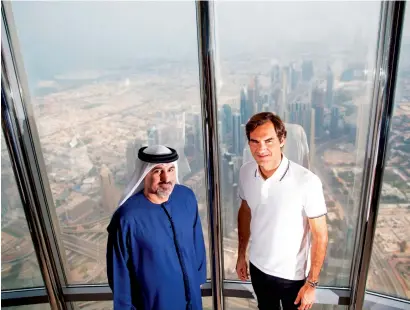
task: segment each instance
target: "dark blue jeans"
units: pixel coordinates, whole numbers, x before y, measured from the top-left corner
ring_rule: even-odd
[[[250,263],[250,274],[253,288],[258,300],[258,306],[259,310],[280,310],[281,308],[280,304],[282,304],[282,310],[293,310],[298,308],[299,304],[295,306],[294,302],[300,289],[301,289],[305,282],[305,280],[299,280],[297,281],[284,279],[266,274]]]

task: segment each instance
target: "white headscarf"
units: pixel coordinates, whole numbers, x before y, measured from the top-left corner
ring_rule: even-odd
[[[144,188],[144,179],[147,174],[156,166],[161,163],[152,163],[143,161],[137,158],[136,166],[131,180],[124,191],[119,203],[119,207],[120,206],[127,201],[130,197],[139,192]],[[172,152],[168,147],[161,145],[155,145],[147,147],[143,152],[150,155],[160,155],[171,154]],[[178,168],[177,161],[174,161],[175,169],[176,179],[176,183],[179,184],[178,175]]]

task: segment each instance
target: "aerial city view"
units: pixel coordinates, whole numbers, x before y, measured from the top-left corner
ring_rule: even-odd
[[[208,248],[207,200],[198,66],[196,53],[187,58],[165,57],[139,59],[125,65],[96,68],[81,67],[56,73],[47,78],[36,78],[35,67],[24,42],[20,40],[30,91],[31,103],[41,145],[40,153],[46,168],[41,177],[47,178],[53,206],[51,213],[56,225],[68,282],[72,284],[94,284],[107,282],[105,261],[107,226],[134,168],[138,149],[143,145],[165,144],[177,149],[179,156],[179,181],[194,190],[198,200],[205,239]],[[329,246],[320,279],[321,286],[348,287],[363,183],[362,179],[372,107],[373,75],[377,34],[377,22],[369,38],[353,36],[348,44],[319,45],[303,41],[293,41],[259,51],[247,50],[234,53],[229,52],[222,39],[217,37],[216,83],[217,87],[219,155],[223,230],[223,243],[225,279],[237,279],[235,268],[237,255],[237,214],[240,204],[238,193],[238,177],[240,166],[251,158],[245,135],[245,123],[255,113],[268,110],[277,114],[286,122],[288,137],[284,152],[288,158],[310,169],[322,179],[328,211]],[[387,158],[367,289],[403,298],[410,299],[410,62],[401,56],[396,87],[394,115],[391,126]],[[43,285],[37,261],[3,135],[1,152],[2,254],[2,290]],[[257,309],[255,301],[238,298],[225,298],[229,309]],[[112,302],[77,302],[78,309],[112,309]],[[408,34],[403,38],[401,55],[410,54],[410,38]],[[204,309],[211,309],[211,298],[204,297]],[[330,306],[315,306],[315,309],[334,309]],[[193,54],[197,44],[193,39]],[[208,258],[208,277],[211,272]],[[19,20],[16,12],[17,29]]]

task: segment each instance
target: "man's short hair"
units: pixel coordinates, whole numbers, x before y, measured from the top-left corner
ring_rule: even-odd
[[[254,115],[250,118],[246,125],[246,135],[249,142],[250,140],[250,133],[252,132],[258,127],[268,122],[271,122],[274,126],[279,141],[281,141],[286,138],[287,132],[284,124],[280,117],[271,112],[262,112]]]

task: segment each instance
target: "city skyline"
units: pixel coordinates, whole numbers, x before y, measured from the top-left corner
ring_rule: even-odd
[[[32,73],[28,77],[31,90],[54,79],[83,71],[88,72],[106,70],[140,64],[154,59],[183,60],[193,66],[197,66],[197,45],[192,43],[196,41],[196,22],[194,2],[136,2],[83,2],[74,4],[69,2],[14,2],[12,6],[14,18],[19,31],[20,42],[26,69]],[[216,51],[217,61],[222,61],[249,54],[256,53],[260,56],[271,56],[276,54],[280,61],[288,61],[287,54],[296,52],[311,57],[323,53],[328,55],[338,49],[354,48],[354,53],[364,54],[368,50],[374,52],[380,8],[380,2],[302,2],[283,3],[279,2],[221,2],[215,2],[216,39],[218,43]],[[81,53],[71,54],[72,46],[81,45]],[[272,40],[266,40],[267,32]],[[325,21],[327,28],[321,26]],[[89,27],[83,27],[86,21]],[[129,32],[133,34],[130,41]],[[109,24],[105,20],[113,20]],[[366,19],[361,18],[366,13]],[[245,38],[248,44],[243,44]]]
[[[68,210],[74,210],[69,212],[75,212],[74,209],[80,209],[80,214],[84,212],[84,208],[81,207],[83,201],[79,198],[74,197],[78,196],[75,192],[71,195],[70,200],[74,199],[75,203],[68,203],[66,200],[64,203],[65,207],[63,206],[65,210],[66,211],[61,214],[67,214]],[[98,193],[100,189],[99,189],[98,185],[94,186],[91,190],[89,185],[88,187],[87,184],[90,184],[90,178],[89,176],[84,178],[84,175],[81,175],[85,182],[83,182],[82,187],[84,186],[85,190],[89,193],[91,197],[97,198],[102,197]],[[67,136],[65,144],[66,143],[68,143],[67,148],[68,146],[71,150],[72,148],[71,152],[76,152],[77,146],[73,144],[73,140],[71,136]],[[116,206],[112,205],[111,209],[106,207],[101,208],[106,211],[106,215],[104,219],[105,222],[109,216],[110,212],[114,210]],[[47,111],[48,113],[48,109],[43,110],[39,108],[38,112],[41,112],[41,118],[40,115],[38,116],[41,123],[42,116],[48,118]],[[59,219],[63,222],[61,223],[67,222],[68,225],[69,219],[69,218],[73,217],[76,218],[75,214],[70,216],[65,215],[67,216]],[[234,222],[234,212],[231,212],[229,216],[229,220],[225,219],[225,221],[229,222],[229,225]],[[47,140],[50,136],[48,133],[44,135],[40,129],[40,138],[43,139],[47,138]],[[96,238],[96,240],[103,240],[104,238],[100,236],[94,236],[94,238],[91,234],[91,237],[87,237],[86,240]],[[233,166],[235,170],[236,175],[239,168],[242,163],[240,160],[239,163],[238,163]],[[104,252],[103,248],[103,244],[100,244],[100,248],[97,248],[97,252],[101,253],[102,256]],[[74,167],[78,170],[81,171],[81,166],[77,166],[77,162],[74,162],[74,166],[69,167],[71,169]],[[199,145],[200,145],[199,141],[197,139],[194,141],[197,141],[193,147],[199,149]],[[103,165],[100,172],[96,171],[102,175],[101,171],[105,169],[110,169],[104,164]],[[157,112],[153,114],[153,119],[158,119],[159,114]],[[63,229],[65,237],[68,228],[68,233],[70,230],[69,226],[67,228]],[[233,185],[236,182],[232,182],[233,178],[231,177],[228,182],[228,183]],[[113,170],[117,170],[118,173],[118,166],[117,168],[115,164],[111,169]],[[94,210],[98,210],[100,208],[97,203],[94,208]],[[58,210],[62,210],[59,206],[57,209],[57,214],[59,214],[62,212]],[[89,201],[85,200],[88,207],[92,205]],[[232,197],[234,199],[235,195],[233,192],[232,194],[228,194],[228,196]],[[86,168],[85,174],[89,172],[91,169],[91,167],[88,167],[88,171]],[[100,233],[104,231],[104,227],[100,225],[101,227],[100,229]],[[107,175],[111,173],[111,171],[109,170],[103,174]],[[192,134],[192,133],[189,129],[186,133],[187,135]],[[107,196],[110,196],[111,192],[107,190]],[[200,203],[204,205],[205,205],[205,201],[203,199]],[[74,153],[73,157],[77,157],[78,159],[78,154]],[[233,248],[229,251],[235,251],[235,247],[233,245]],[[191,113],[191,116],[193,116],[199,113]],[[63,185],[66,184],[66,179],[63,180]],[[238,200],[234,205],[235,207],[235,205],[239,206]],[[118,187],[121,187],[121,184],[116,183]],[[157,143],[162,141],[153,141],[153,143]],[[227,193],[229,192],[223,189],[225,188],[222,188],[226,194]],[[328,126],[332,126],[332,122],[330,122]],[[58,192],[53,191],[53,195],[54,195]],[[243,132],[242,135],[243,139],[245,138]],[[131,138],[130,142],[134,142],[133,138],[132,140]],[[221,150],[221,154],[223,154],[223,150],[222,148]],[[53,154],[49,154],[45,153],[44,155],[51,155]],[[204,226],[206,226],[206,221],[204,221]],[[52,189],[54,188],[53,183],[52,181]],[[228,165],[231,159],[232,161],[231,157],[229,161],[228,159]],[[125,175],[120,172],[119,175]],[[170,112],[174,111],[173,107]],[[165,112],[161,111],[160,115]],[[192,123],[191,124],[187,124],[191,126],[194,124]],[[232,202],[229,197],[228,201]],[[202,212],[203,215],[205,216],[205,212]],[[232,271],[232,261],[231,264],[231,268],[230,268]],[[149,141],[145,139],[145,143]],[[43,146],[47,147],[47,143]],[[190,178],[186,181],[190,182]],[[200,182],[204,183],[204,180],[200,181]],[[221,147],[223,148],[223,144],[222,142]],[[193,121],[193,118],[191,117],[191,121]],[[325,194],[329,194],[326,191],[325,192]],[[222,186],[226,185],[225,184],[224,182]],[[354,135],[354,138],[356,138],[356,135]],[[79,139],[80,141],[85,139]],[[244,145],[244,142],[242,142],[242,145]],[[125,184],[123,179],[123,185]],[[223,203],[225,203],[225,200],[223,200]],[[225,207],[229,209],[229,206]],[[227,235],[229,235],[229,232],[227,232]],[[231,236],[229,237],[233,238],[235,237]],[[231,274],[232,277],[235,274]],[[220,129],[223,130],[222,126]],[[47,161],[47,156],[46,158],[46,163]],[[123,167],[122,169],[123,169],[127,167]],[[93,255],[89,255],[88,257],[89,257]],[[128,147],[128,144],[125,146]],[[66,225],[63,225],[63,227],[66,226]],[[54,96],[50,97],[54,98]],[[238,153],[242,153],[241,151]],[[86,156],[90,157],[90,155]],[[238,155],[239,157],[242,155]],[[327,156],[331,156],[333,155],[329,155]],[[195,156],[191,156],[191,158],[193,157]],[[118,177],[117,175],[117,179],[118,181]],[[79,242],[77,239],[77,243]],[[87,97],[86,93],[85,96]],[[353,139],[353,136],[352,138],[349,139]],[[57,179],[54,180],[58,180],[58,177]],[[81,242],[85,242],[85,239],[84,241]],[[69,100],[71,100],[70,97]],[[50,128],[50,126],[47,127]],[[202,165],[202,163],[199,164]],[[84,174],[84,172],[81,173]],[[202,197],[204,197],[203,194]],[[103,257],[100,258],[103,259]],[[223,110],[222,108],[221,111]],[[53,134],[50,135],[52,136]],[[198,166],[198,161],[197,164]],[[348,169],[347,172],[349,171]],[[63,193],[64,195],[64,190]],[[333,204],[335,203],[330,203]]]

